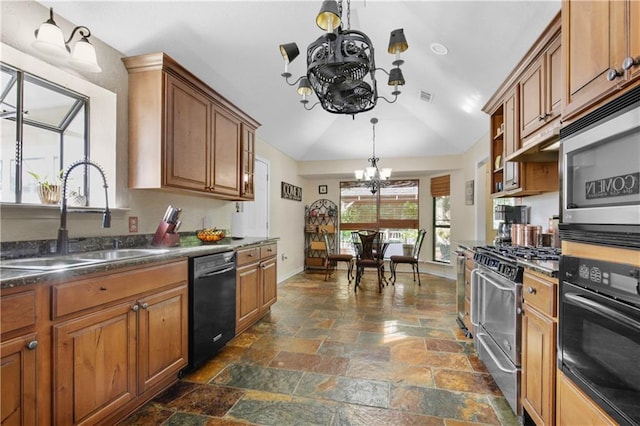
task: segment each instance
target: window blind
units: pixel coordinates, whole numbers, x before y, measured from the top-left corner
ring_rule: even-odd
[[[440,176],[431,178],[431,197],[437,197],[446,196],[450,195],[450,175],[446,175],[444,176]]]

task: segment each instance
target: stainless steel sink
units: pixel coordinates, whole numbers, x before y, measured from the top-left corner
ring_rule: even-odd
[[[28,258],[5,260],[0,261],[0,268],[39,270],[57,270],[70,268],[111,261],[121,260],[154,255],[164,253],[170,251],[167,249],[114,249],[91,252],[71,254],[70,255],[32,258]]]
[[[53,270],[64,269],[72,267],[82,266],[98,262],[98,260],[71,258],[72,257],[48,257],[44,258],[29,258],[6,260],[0,261],[0,267],[5,268],[21,269],[44,270]]]
[[[168,251],[168,249],[114,249],[112,250],[106,250],[84,253],[73,255],[74,258],[103,261],[116,260],[154,255],[164,253]]]

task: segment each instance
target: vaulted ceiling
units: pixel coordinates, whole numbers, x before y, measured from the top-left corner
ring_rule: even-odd
[[[306,72],[305,48],[323,33],[314,23],[321,0],[258,1],[42,1],[42,5],[54,7],[54,12],[75,24],[89,26],[93,35],[128,56],[164,51],[262,124],[258,131],[258,137],[297,160],[361,159],[371,155],[371,117],[380,119],[376,129],[376,153],[380,158],[433,156],[463,153],[488,131],[488,118],[480,109],[560,9],[560,1],[397,1],[351,0],[350,28],[365,32],[374,43],[376,66],[389,69],[394,58],[386,52],[390,31],[403,27],[410,48],[401,57],[406,61],[402,68],[406,83],[397,102],[390,104],[381,99],[374,110],[354,116],[329,114],[319,106],[308,112],[302,108],[295,87],[288,86],[280,75],[284,69],[284,61],[278,50],[279,44],[296,41],[302,54],[288,68],[295,78]],[[381,95],[391,98],[386,75],[378,71],[378,89]],[[448,48],[448,55],[438,56],[430,48],[432,43],[440,43]],[[421,100],[421,92],[431,94],[431,103]]]

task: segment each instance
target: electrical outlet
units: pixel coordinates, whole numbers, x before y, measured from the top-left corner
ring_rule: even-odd
[[[286,261],[288,258],[286,254],[284,253],[282,253],[281,257],[282,261]]]
[[[130,233],[137,233],[138,231],[138,217],[134,216],[130,216],[128,219],[129,234]]]

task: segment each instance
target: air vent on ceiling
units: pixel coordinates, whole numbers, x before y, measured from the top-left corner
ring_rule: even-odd
[[[432,103],[433,99],[433,94],[430,93],[425,91],[420,91],[419,95],[420,99],[421,100],[428,103]]]

